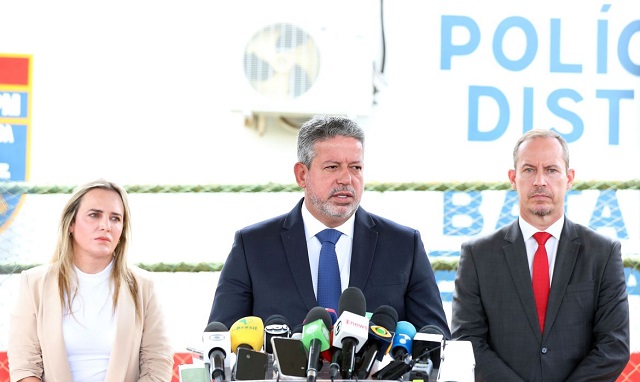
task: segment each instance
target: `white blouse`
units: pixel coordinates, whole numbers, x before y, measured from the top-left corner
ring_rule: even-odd
[[[67,312],[63,312],[62,329],[69,363],[74,381],[103,382],[105,378],[115,334],[116,324],[116,315],[113,309],[113,288],[110,278],[113,261],[105,269],[96,274],[87,274],[75,268],[78,281],[76,297],[72,301],[72,316]]]

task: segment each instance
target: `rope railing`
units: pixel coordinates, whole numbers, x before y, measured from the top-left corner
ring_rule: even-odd
[[[167,263],[161,262],[159,263],[141,263],[135,264],[141,268],[151,272],[165,272],[169,273],[182,272],[220,272],[224,264],[209,262],[187,263],[183,262],[173,263]],[[458,262],[458,258],[445,259],[440,258],[431,260],[431,265],[434,271],[453,271],[457,270]],[[0,263],[0,274],[16,274],[40,264],[4,264]],[[630,268],[640,270],[640,256],[627,256],[623,258],[623,264],[625,268]]]
[[[128,193],[220,193],[224,192],[235,193],[288,192],[298,192],[302,190],[295,184],[264,183],[266,184],[247,184],[243,185],[225,184],[205,184],[189,185],[181,184],[149,185],[123,185]],[[379,192],[404,191],[462,191],[511,190],[511,185],[507,182],[448,182],[444,183],[414,182],[398,183],[383,182],[379,183],[370,183],[365,186],[365,190]],[[17,194],[67,194],[72,192],[76,185],[57,185],[35,184],[27,182],[0,182],[0,193]],[[572,187],[573,190],[640,190],[640,179],[624,181],[583,181],[575,182]]]
[[[130,194],[146,194],[217,193],[264,193],[301,192],[300,186],[293,184],[263,183],[265,184],[143,184],[123,185]],[[500,191],[511,190],[511,185],[507,182],[455,182],[437,183],[433,182],[377,183],[366,184],[365,190],[375,192],[422,191],[449,192],[490,191]],[[37,184],[29,182],[0,182],[0,203],[3,196],[59,194],[70,194],[77,185],[71,184]],[[142,263],[137,265],[144,269],[154,272],[219,272],[224,264],[207,262],[189,263],[182,262],[174,263],[160,263]],[[623,181],[580,181],[573,184],[572,190],[578,191],[589,190],[640,190],[640,179]],[[435,271],[456,271],[458,263],[458,257],[456,253],[450,256],[433,255],[430,259],[432,267]],[[0,260],[0,273],[5,275],[18,273],[38,264],[18,263],[19,259],[11,263]],[[623,254],[624,267],[640,270],[640,254],[631,249]]]

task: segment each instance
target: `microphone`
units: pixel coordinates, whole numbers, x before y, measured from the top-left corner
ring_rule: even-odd
[[[263,343],[264,351],[269,354],[273,354],[271,339],[273,337],[290,337],[291,332],[288,320],[284,316],[276,314],[269,317],[264,323],[264,330]]]
[[[426,325],[417,332],[413,339],[412,348],[414,366],[410,374],[410,379],[424,379],[428,380],[430,374],[433,368],[439,369],[441,358],[441,350],[443,342],[446,337],[442,329],[434,325]]]
[[[259,352],[263,346],[264,325],[261,318],[254,316],[248,316],[238,320],[232,325],[230,329],[231,351],[236,354],[236,361],[233,368],[232,373],[233,380],[248,380],[265,379],[268,365],[268,357],[266,353]]]
[[[253,316],[249,316],[237,320],[231,327],[229,331],[231,339],[231,351],[235,353],[238,348],[245,348],[253,350],[258,350],[262,348],[263,344],[264,323],[260,317]]]
[[[407,321],[399,321],[396,326],[395,332],[391,347],[391,355],[394,360],[401,361],[407,361],[407,358],[411,355],[413,339],[416,334],[416,330],[414,325]]]
[[[339,355],[342,359],[340,370],[337,370],[335,366],[329,370],[332,381],[337,375],[338,371],[340,371],[343,379],[351,379],[354,373],[356,354],[362,348],[368,337],[369,325],[369,320],[364,316],[366,313],[366,300],[364,295],[361,290],[355,287],[348,287],[343,292],[339,300],[339,317],[333,329],[333,345],[341,350]]]
[[[304,321],[301,341],[308,352],[307,371],[307,382],[315,382],[319,368],[320,357],[320,353],[330,348],[329,331],[328,327],[331,327],[331,318],[328,312],[322,307],[313,307],[308,313]]]
[[[368,339],[365,345],[360,366],[358,367],[357,376],[360,379],[366,379],[369,375],[376,361],[380,362],[391,346],[393,335],[387,328],[395,328],[398,321],[398,315],[396,310],[392,307],[388,305],[382,305],[373,312],[370,321],[369,334]]]
[[[229,361],[226,357],[230,353],[231,349],[230,335],[229,331],[225,325],[217,321],[213,321],[207,325],[202,336],[203,344],[203,358],[207,375],[212,381],[218,382],[226,380],[225,370],[229,367]]]

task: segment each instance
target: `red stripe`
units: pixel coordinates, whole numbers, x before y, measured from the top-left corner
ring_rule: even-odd
[[[29,58],[5,57],[0,57],[0,84],[5,85],[28,85],[29,75]]]

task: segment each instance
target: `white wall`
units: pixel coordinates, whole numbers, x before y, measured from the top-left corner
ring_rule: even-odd
[[[236,76],[247,35],[266,24],[286,19],[313,28],[321,26],[348,39],[355,35],[362,39],[362,54],[370,53],[370,65],[381,66],[379,2],[362,0],[345,3],[334,1],[245,0],[222,3],[198,0],[184,2],[160,1],[1,1],[0,53],[20,53],[33,55],[32,106],[28,180],[37,183],[77,183],[100,175],[128,184],[163,183],[293,183],[292,168],[295,157],[295,135],[276,126],[269,126],[264,136],[242,126],[242,120],[229,111],[242,101],[241,88],[246,85]],[[371,182],[432,181],[505,181],[512,145],[523,129],[524,88],[532,88],[533,127],[554,128],[576,140],[570,144],[578,180],[597,179],[623,180],[640,178],[640,169],[630,163],[640,163],[640,73],[630,74],[620,63],[617,46],[625,27],[632,30],[626,47],[630,61],[640,66],[640,33],[633,28],[638,17],[636,0],[619,0],[605,13],[600,3],[585,5],[583,1],[539,2],[537,6],[507,1],[473,2],[399,0],[385,3],[386,60],[384,76],[376,79],[380,91],[369,115],[359,118],[367,131],[367,180]],[[488,142],[469,140],[470,104],[468,100],[471,86],[493,87],[503,92],[510,107],[510,122],[503,135]],[[471,54],[452,57],[449,70],[440,65],[445,53],[441,27],[454,16],[478,24],[479,45]],[[491,49],[496,30],[502,21],[515,16],[523,18],[519,26],[510,29],[504,40],[505,56],[517,61],[532,44],[519,27],[530,25],[538,43],[532,63],[520,72],[500,67]],[[633,98],[619,101],[619,143],[608,144],[610,107],[606,100],[595,97],[598,89],[632,90]],[[572,90],[583,98],[578,103],[565,98],[560,104],[583,122],[581,135],[567,119],[554,115],[547,106],[547,96],[559,88]],[[479,131],[491,131],[505,111],[499,111],[496,102],[485,97],[480,104]],[[561,73],[550,68],[552,41],[560,43],[559,60],[565,65],[581,65],[578,73]],[[598,20],[608,22],[608,48],[597,53]],[[451,44],[465,45],[471,36],[468,28],[453,27]],[[348,76],[325,97],[336,97],[350,86]],[[595,72],[598,54],[608,61],[607,73]],[[553,19],[560,22],[559,32],[550,32]],[[337,71],[327,77],[345,75]],[[318,102],[318,112],[326,112]]]

